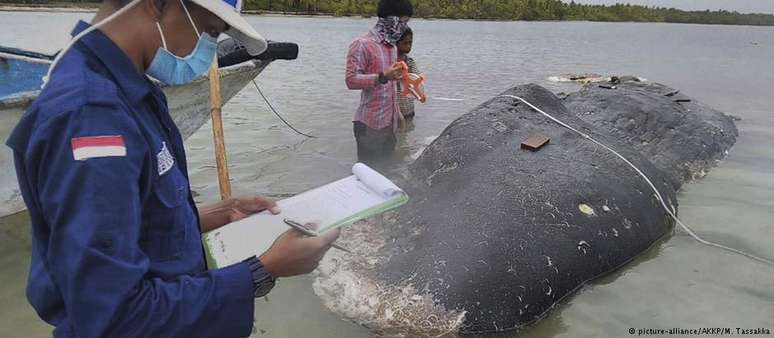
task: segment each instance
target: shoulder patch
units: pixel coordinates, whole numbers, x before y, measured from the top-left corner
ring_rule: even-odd
[[[103,135],[101,136],[75,137],[71,139],[71,143],[74,159],[78,161],[84,161],[92,158],[109,157],[126,157],[126,148],[123,137],[120,135]]]

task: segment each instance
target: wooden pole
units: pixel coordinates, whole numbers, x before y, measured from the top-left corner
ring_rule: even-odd
[[[221,109],[221,95],[217,56],[216,56],[209,71],[211,108],[212,126],[215,150],[215,155],[221,199],[224,200],[231,198],[231,188],[226,155]]]

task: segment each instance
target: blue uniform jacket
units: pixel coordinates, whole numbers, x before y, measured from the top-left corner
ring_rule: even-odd
[[[48,84],[21,119],[6,143],[13,149],[19,185],[30,214],[33,234],[31,266],[26,296],[41,318],[55,327],[54,337],[247,337],[252,329],[254,306],[252,279],[247,263],[206,271],[197,210],[190,192],[182,138],[167,109],[166,98],[161,90],[136,70],[122,50],[100,31],[94,31],[81,39],[61,60]],[[80,21],[73,35],[90,26]]]

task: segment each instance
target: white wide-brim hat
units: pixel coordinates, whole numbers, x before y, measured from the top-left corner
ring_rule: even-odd
[[[243,0],[190,0],[194,3],[204,8],[225,22],[229,26],[228,30],[224,32],[242,44],[250,55],[257,55],[263,53],[267,47],[267,42],[241,15]]]

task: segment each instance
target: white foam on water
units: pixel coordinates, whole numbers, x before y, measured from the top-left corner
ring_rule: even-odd
[[[551,76],[547,77],[547,80],[553,82],[569,82],[571,81],[569,78],[557,76]]]
[[[604,76],[597,74],[562,74],[564,75],[550,76],[545,79],[551,82],[566,82],[589,83],[610,81],[611,77]]]
[[[410,155],[411,160],[416,160],[424,151],[439,135],[434,136],[426,137],[425,137],[421,143],[418,149]]]
[[[402,337],[438,337],[455,335],[466,314],[461,311],[449,311],[435,301],[429,293],[419,291],[411,282],[411,278],[397,285],[388,283],[369,274],[389,258],[378,255],[378,251],[385,243],[381,232],[383,219],[376,217],[380,219],[356,223],[343,229],[339,242],[347,246],[354,253],[350,254],[335,250],[329,252],[315,272],[317,274],[313,286],[315,293],[322,299],[325,306],[344,317],[370,329],[379,336]]]

